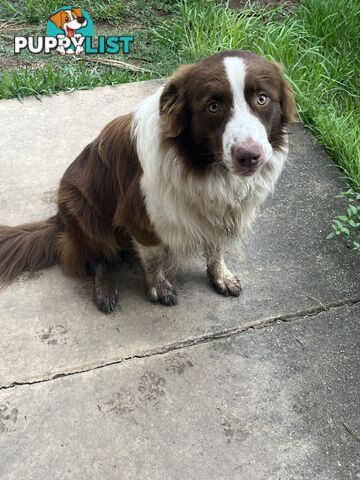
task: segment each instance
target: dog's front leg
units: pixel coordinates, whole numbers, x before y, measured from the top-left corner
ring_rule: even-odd
[[[222,248],[220,246],[208,245],[204,252],[207,263],[207,272],[216,292],[225,296],[239,296],[241,291],[241,285],[239,279],[229,271],[224,261]]]
[[[167,279],[165,273],[169,263],[169,251],[162,245],[146,247],[135,241],[134,244],[141,261],[144,271],[147,287],[147,292],[149,299],[153,302],[158,302],[164,305],[168,306],[177,305],[177,293],[171,284]]]

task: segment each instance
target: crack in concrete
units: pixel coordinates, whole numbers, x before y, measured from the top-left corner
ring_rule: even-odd
[[[111,361],[98,365],[86,367],[76,370],[54,374],[53,376],[36,380],[19,382],[15,381],[7,385],[0,386],[0,391],[14,388],[18,386],[35,385],[50,382],[57,379],[80,374],[124,363],[128,361],[159,356],[170,352],[205,344],[215,341],[234,336],[248,331],[252,331],[269,327],[277,323],[286,323],[297,320],[302,320],[311,317],[333,310],[360,304],[360,298],[358,299],[351,299],[325,306],[320,302],[320,306],[307,309],[303,311],[290,314],[267,318],[255,321],[250,324],[204,335],[200,337],[192,338],[166,345],[150,350]]]

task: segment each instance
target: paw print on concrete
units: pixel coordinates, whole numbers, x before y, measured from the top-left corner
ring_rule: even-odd
[[[68,339],[66,335],[68,330],[62,325],[56,325],[54,326],[50,326],[43,330],[38,334],[41,341],[50,345],[63,345],[67,344]]]
[[[6,404],[0,404],[0,434],[14,430],[12,427],[16,424],[18,416],[18,411],[16,408],[12,408],[10,407],[8,402],[4,403]]]
[[[134,411],[137,406],[135,397],[129,392],[125,390],[115,393],[110,400],[105,403],[103,408],[105,412],[112,412],[118,415],[122,415],[130,413]]]
[[[237,442],[242,442],[246,440],[249,436],[249,432],[246,426],[241,426],[240,420],[233,415],[228,413],[224,413],[219,409],[218,409],[221,416],[220,421],[224,436],[225,436],[227,443],[231,443],[233,440]]]
[[[140,377],[140,381],[138,387],[138,389],[141,395],[141,400],[145,402],[149,401],[153,401],[160,397],[165,395],[164,387],[166,383],[165,379],[159,375],[155,372],[151,371],[147,371]]]
[[[226,438],[227,438],[227,442],[230,443],[232,438],[234,437],[235,431],[233,424],[233,420],[232,418],[228,416],[224,416],[221,420],[221,425],[223,429],[223,432]]]
[[[137,390],[132,392],[124,389],[114,393],[109,400],[104,403],[98,404],[99,411],[103,413],[111,413],[120,416],[133,413],[137,409],[142,409],[158,405],[159,399],[165,396],[165,391],[166,379],[153,371],[147,371],[140,377]]]
[[[180,375],[184,373],[186,369],[191,368],[193,367],[193,363],[191,362],[187,356],[181,353],[176,354],[176,355],[166,358],[165,363],[165,367],[166,371],[170,374],[174,374],[176,373]]]

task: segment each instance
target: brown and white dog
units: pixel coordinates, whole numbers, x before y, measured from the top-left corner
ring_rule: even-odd
[[[198,64],[181,66],[162,88],[142,102],[135,112],[116,118],[105,127],[95,140],[86,147],[69,167],[61,180],[58,196],[58,213],[47,221],[15,227],[0,227],[0,285],[5,286],[23,271],[47,267],[59,261],[66,271],[79,275],[92,275],[94,279],[94,297],[97,308],[107,313],[114,309],[118,300],[117,290],[106,267],[131,242],[140,258],[145,273],[149,298],[165,305],[177,304],[176,292],[166,276],[167,268],[173,257],[203,253],[206,259],[208,274],[217,292],[226,295],[239,296],[241,288],[238,278],[226,268],[223,256],[225,249],[247,231],[258,209],[274,186],[282,170],[287,154],[286,125],[292,120],[295,110],[293,95],[278,65],[247,51],[226,51],[207,58]]]
[[[70,9],[62,10],[50,16],[49,20],[53,22],[57,27],[65,32],[65,35],[58,35],[58,38],[65,37],[82,37],[76,31],[86,26],[87,22],[80,8],[72,8]],[[75,52],[76,55],[79,55],[85,49],[81,46],[77,46]],[[66,51],[64,47],[58,47],[58,51],[61,55],[65,55]],[[74,53],[73,49],[69,49],[67,53]]]

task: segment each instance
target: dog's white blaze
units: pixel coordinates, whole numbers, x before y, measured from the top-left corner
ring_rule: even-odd
[[[231,155],[231,150],[232,146],[239,146],[249,141],[257,143],[262,149],[265,161],[269,160],[272,154],[272,148],[269,142],[266,130],[263,124],[251,110],[245,98],[246,63],[238,57],[226,57],[224,60],[226,74],[230,84],[233,96],[233,110],[232,115],[225,128],[223,136],[223,146],[224,160],[229,169],[233,171],[233,163]]]

